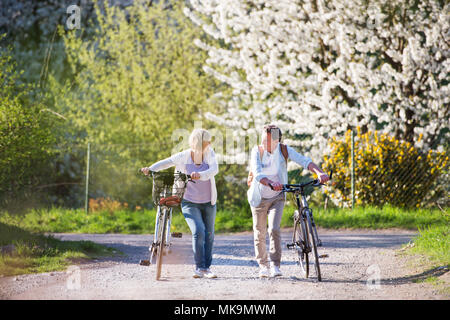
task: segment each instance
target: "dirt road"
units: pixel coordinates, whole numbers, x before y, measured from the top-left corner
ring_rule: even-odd
[[[323,245],[318,252],[329,256],[321,260],[323,282],[317,282],[315,278],[305,279],[301,277],[292,251],[285,249],[285,243],[289,242],[291,235],[289,229],[282,232],[283,252],[281,270],[284,276],[277,278],[261,279],[257,277],[258,268],[254,258],[254,251],[251,233],[216,235],[212,270],[218,275],[217,279],[192,279],[193,263],[190,234],[184,234],[182,239],[173,239],[172,253],[165,257],[161,281],[155,281],[155,266],[146,267],[138,265],[139,259],[146,259],[152,235],[129,235],[55,234],[57,238],[65,240],[89,240],[116,248],[124,253],[124,256],[96,260],[70,267],[68,271],[0,278],[0,299],[210,299],[249,299],[253,300],[280,299],[449,299],[438,292],[431,285],[418,280],[424,279],[430,275],[412,271],[411,267],[406,266],[405,258],[398,254],[398,250],[414,236],[413,232],[398,230],[371,231],[367,230],[342,230],[338,231],[318,229]]]

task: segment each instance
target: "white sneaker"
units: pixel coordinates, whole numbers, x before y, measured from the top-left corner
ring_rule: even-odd
[[[259,274],[259,278],[268,278],[269,276],[269,272],[268,268],[264,266],[260,266]]]
[[[195,269],[193,274],[193,278],[203,278],[204,274],[200,269]]]
[[[208,269],[201,270],[201,273],[202,271],[204,277],[212,279],[213,278],[217,278],[217,275],[215,274],[208,268]]]
[[[275,277],[282,276],[282,274],[278,266],[274,265],[272,265],[270,271],[270,275],[271,277]]]

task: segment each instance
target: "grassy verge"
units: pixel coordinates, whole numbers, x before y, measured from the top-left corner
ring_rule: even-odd
[[[331,228],[335,229],[342,228],[349,228],[353,229],[360,228],[376,229],[397,228],[416,230],[431,225],[445,225],[447,222],[441,211],[437,209],[432,210],[428,209],[404,209],[386,206],[382,208],[372,207],[358,207],[353,210],[347,209],[339,209],[335,208],[326,210],[320,209],[313,210],[313,216],[318,226],[326,228]],[[288,209],[289,214],[284,216],[283,220],[285,224],[290,224],[289,218],[292,216],[293,208]]]
[[[114,255],[115,251],[113,249],[87,241],[61,241],[52,237],[36,234],[18,227],[0,222],[0,276],[9,276],[21,274],[47,272],[63,270],[72,263],[107,255]]]
[[[437,291],[446,296],[450,297],[450,279],[448,275],[448,271],[450,267],[450,225],[447,220],[447,225],[430,226],[423,228],[419,228],[419,235],[413,239],[413,241],[400,250],[409,256],[409,263],[411,268],[420,270],[422,276],[413,282],[420,283],[427,283],[433,286]]]
[[[0,222],[6,223],[35,232],[58,232],[148,234],[154,232],[156,210],[117,210],[113,212],[101,211],[87,214],[81,209],[61,209],[55,208],[50,210],[32,210],[25,214],[19,216],[6,213],[0,213]],[[314,218],[318,226],[326,228],[368,228],[372,229],[393,228],[414,229],[423,228],[430,225],[439,226],[448,224],[446,219],[439,210],[428,210],[422,209],[410,210],[388,207],[381,208],[367,207],[353,210],[345,209],[313,210]],[[252,230],[252,220],[251,213],[245,208],[233,210],[217,210],[215,227],[216,233],[247,231]],[[181,213],[177,210],[173,212],[172,230],[178,232],[189,232],[188,227]],[[286,206],[281,223],[282,227],[292,227],[292,219],[294,208]]]
[[[439,226],[431,226],[419,229],[419,235],[413,239],[414,244],[409,251],[413,254],[425,255],[432,267],[446,266],[450,266],[450,224]]]

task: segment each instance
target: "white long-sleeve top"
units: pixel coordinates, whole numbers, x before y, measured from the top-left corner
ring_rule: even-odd
[[[165,159],[159,161],[150,166],[149,169],[152,171],[159,171],[167,169],[171,167],[175,166],[175,170],[185,174],[187,174],[186,165],[191,162],[191,149],[188,149],[175,154]],[[207,151],[204,154],[204,162],[209,165],[209,169],[199,172],[200,176],[200,180],[205,181],[210,180],[211,186],[211,205],[215,204],[217,200],[217,192],[216,187],[215,180],[214,176],[218,173],[218,165],[214,151],[209,147]]]
[[[250,187],[247,193],[249,202],[252,207],[257,207],[261,201],[262,195],[262,188],[265,187],[259,181],[264,178],[270,178],[271,175],[277,175],[278,181],[282,184],[288,184],[288,179],[287,166],[283,155],[282,154],[280,145],[278,145],[272,153],[272,157],[267,156],[267,151],[265,151],[261,160],[258,146],[255,146],[252,150],[250,160],[250,166],[252,173],[253,171],[254,178]],[[288,159],[292,160],[307,169],[312,160],[308,157],[302,155],[291,147],[287,145],[288,155]],[[270,158],[272,162],[270,168],[266,167]],[[275,168],[275,170],[271,170]]]

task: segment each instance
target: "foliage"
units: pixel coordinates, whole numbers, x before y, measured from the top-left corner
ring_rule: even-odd
[[[20,77],[21,82],[37,84],[44,88],[47,77],[50,72],[60,81],[64,80],[68,75],[68,67],[64,50],[64,43],[57,33],[57,26],[66,26],[66,22],[69,16],[66,9],[71,5],[75,4],[80,6],[80,20],[85,36],[90,33],[90,25],[86,22],[94,15],[93,2],[84,0],[80,1],[42,0],[38,1],[22,0],[2,0],[0,14],[0,34],[5,33],[6,37],[0,40],[0,47],[4,43],[11,45],[13,57],[20,69],[24,70]]]
[[[68,3],[52,0],[35,2],[6,0],[0,13],[0,30],[7,34],[1,43],[11,44],[13,59],[25,70],[17,75],[18,82],[35,83],[33,93],[41,104],[41,113],[59,121],[64,126],[56,130],[54,126],[50,128],[55,138],[53,144],[34,143],[38,148],[56,154],[47,162],[54,170],[41,173],[33,182],[40,187],[39,201],[47,198],[52,204],[79,207],[83,205],[84,196],[83,192],[87,141],[91,142],[92,151],[91,186],[90,195],[94,197],[110,197],[135,204],[144,196],[148,196],[148,185],[136,178],[135,173],[138,167],[148,165],[156,160],[169,155],[181,137],[172,135],[179,127],[189,132],[194,120],[201,118],[203,113],[214,108],[213,100],[209,100],[215,84],[214,79],[206,75],[201,68],[206,55],[191,43],[198,31],[181,12],[182,3],[170,5],[151,1],[117,2],[81,2],[81,29],[67,30],[66,25]],[[31,191],[24,202],[34,206],[29,195],[37,195],[35,190]]]
[[[82,198],[76,183],[83,179],[85,173],[79,168],[85,168],[87,142],[91,143],[90,197],[109,197],[135,205],[149,194],[149,184],[136,176],[137,169],[172,154],[174,149],[187,140],[187,136],[195,121],[202,118],[203,113],[214,108],[214,102],[210,99],[215,87],[215,80],[203,72],[201,68],[207,55],[192,43],[199,31],[182,13],[182,3],[167,5],[162,2],[136,1],[129,5],[124,6],[100,2],[94,4],[94,14],[83,18],[82,30],[66,30],[60,25],[59,36],[63,38],[70,74],[62,82],[57,75],[50,73],[46,82],[46,97],[53,110],[66,118],[65,131],[61,133],[64,151],[74,145],[78,148],[75,152],[67,151],[73,161],[79,164],[76,168],[66,166],[72,162],[61,161],[61,171],[66,177],[75,173],[79,179],[68,178],[64,180],[74,183],[71,188],[78,196],[68,204],[72,206]]]
[[[359,128],[354,142],[355,176],[355,192],[356,204],[371,205],[381,205],[388,203],[394,206],[420,206],[434,183],[445,169],[448,163],[448,157],[445,152],[432,151],[424,152],[408,142],[400,141],[386,134],[370,131],[363,134]],[[324,156],[324,163],[323,168],[327,171],[334,170],[334,187],[329,192],[333,200],[337,201],[342,206],[351,206],[351,130],[345,133],[345,138],[341,140],[336,138],[330,140],[330,153]]]
[[[29,85],[22,84],[18,82],[19,73],[8,49],[1,49],[0,54],[0,201],[6,200],[8,195],[15,194],[25,186],[35,186],[37,181],[48,174],[49,167],[48,163],[50,156],[47,150],[55,141],[52,131],[54,124],[54,119],[47,113],[43,112],[43,107],[35,93],[35,88]]]
[[[104,3],[103,12],[99,5],[95,5],[96,19],[92,22],[96,27],[90,39],[83,39],[82,34],[75,30],[65,32],[61,29],[64,39],[69,62],[75,79],[74,83],[68,83],[62,88],[53,83],[56,93],[59,89],[68,95],[56,94],[56,104],[59,110],[69,117],[71,123],[80,134],[80,142],[90,141],[106,150],[111,150],[118,158],[143,160],[150,162],[169,155],[178,137],[171,137],[175,129],[189,129],[202,113],[214,107],[208,101],[214,86],[214,81],[200,70],[205,57],[192,43],[197,31],[181,13],[182,4],[174,4],[168,9],[162,2],[148,6],[145,1],[137,1],[125,10]],[[120,144],[147,145],[145,151],[135,154],[128,148],[120,148]]]
[[[227,165],[225,164],[220,166],[219,174],[215,176],[218,197],[217,204],[219,210],[246,211],[250,214],[250,209],[247,198],[247,192],[248,188],[247,183],[246,184],[248,172],[244,166],[238,165]]]
[[[128,207],[128,203],[122,203],[118,201],[108,198],[98,198],[94,199],[92,198],[90,199],[89,200],[89,211],[92,212],[107,211],[111,213],[118,210],[125,209]]]
[[[449,3],[444,1],[361,0],[251,1],[204,1],[192,0],[184,13],[210,36],[195,43],[209,54],[205,70],[233,89],[232,97],[223,101],[226,109],[224,114],[207,114],[219,123],[235,129],[235,134],[255,135],[264,124],[275,123],[296,143],[311,151],[312,159],[320,159],[330,137],[342,135],[350,128],[359,126],[364,130],[393,132],[398,139],[407,141],[425,149],[445,145],[450,133],[448,126],[450,96],[448,67],[450,59],[448,35],[450,23],[448,17]]]

